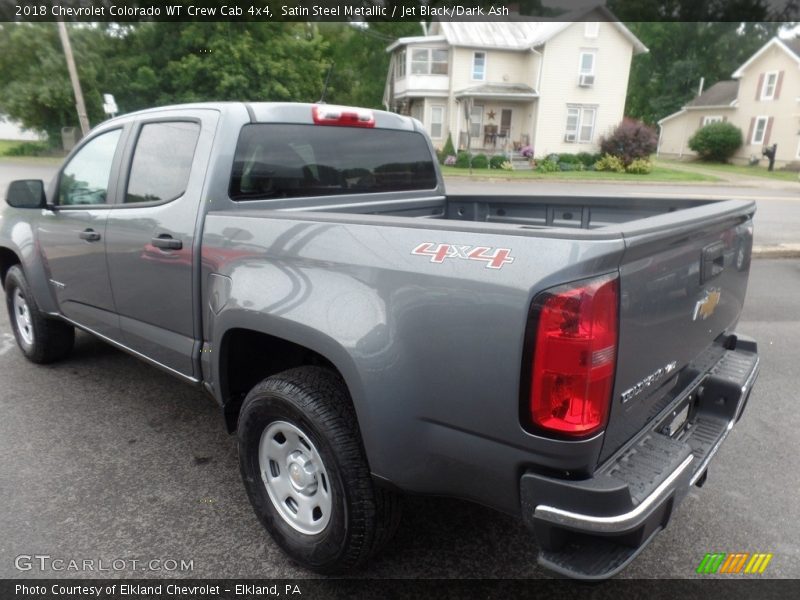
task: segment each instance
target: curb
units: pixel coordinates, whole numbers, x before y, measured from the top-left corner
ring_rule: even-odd
[[[754,246],[752,250],[752,258],[800,258],[800,244],[796,243],[786,243],[788,244],[764,245]]]

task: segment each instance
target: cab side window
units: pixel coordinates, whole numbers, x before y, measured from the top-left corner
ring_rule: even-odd
[[[196,146],[200,131],[199,124],[192,122],[158,122],[145,124],[142,128],[137,141],[130,172],[125,203],[158,202],[173,200],[183,195],[186,191]]]
[[[65,206],[86,205],[102,205],[107,203],[108,188],[112,165],[117,146],[121,133],[120,128],[102,134],[91,140],[78,151],[64,168],[59,181],[58,200],[59,205]]]

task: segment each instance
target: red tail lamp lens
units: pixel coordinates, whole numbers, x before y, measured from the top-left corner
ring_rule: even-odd
[[[534,301],[534,308],[538,310],[538,322],[533,359],[530,396],[530,410],[533,423],[540,428],[572,436],[583,436],[601,428],[606,424],[611,399],[616,363],[618,335],[618,277],[607,276],[573,286],[563,286],[544,293]]]

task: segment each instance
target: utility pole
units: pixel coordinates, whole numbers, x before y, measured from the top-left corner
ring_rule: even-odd
[[[58,25],[59,33],[66,59],[75,98],[77,112],[82,134],[82,136],[86,136],[90,130],[90,126],[78,75],[67,30],[63,21],[59,20]]]

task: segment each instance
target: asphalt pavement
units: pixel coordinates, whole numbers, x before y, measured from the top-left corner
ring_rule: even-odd
[[[239,479],[235,440],[226,434],[215,402],[204,394],[87,335],[79,334],[74,354],[65,362],[43,367],[26,362],[14,344],[5,311],[0,311],[0,564],[0,577],[140,577],[149,576],[253,578],[305,577],[309,574],[291,563],[263,531],[251,509]],[[797,466],[800,431],[798,405],[797,342],[800,337],[800,260],[754,260],[746,305],[738,329],[758,339],[764,365],[745,414],[712,463],[705,488],[692,490],[670,524],[620,577],[673,578],[697,577],[695,569],[706,552],[771,552],[775,556],[762,577],[800,577],[800,471]],[[374,578],[536,578],[549,576],[536,565],[536,545],[519,520],[460,500],[408,497],[400,530],[387,550],[356,576]],[[125,561],[125,568],[100,573],[44,570],[17,570],[17,557],[36,555],[64,560]],[[192,570],[144,572],[138,569],[149,560],[192,561]]]

